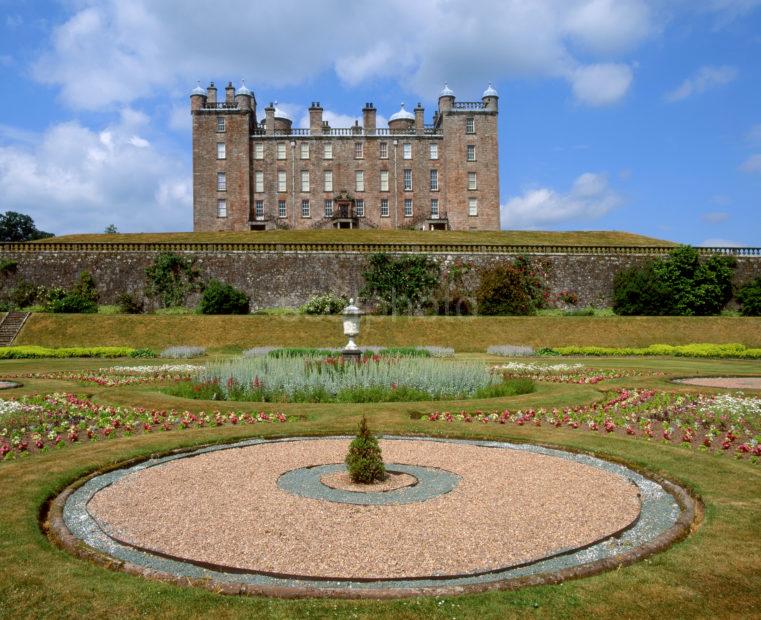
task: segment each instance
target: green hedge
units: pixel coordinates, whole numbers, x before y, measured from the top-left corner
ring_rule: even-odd
[[[50,348],[38,346],[11,346],[13,347],[0,348],[0,359],[46,358],[65,358],[88,357],[128,357],[133,355],[137,350],[130,347],[78,347]]]
[[[688,357],[761,359],[761,348],[748,348],[741,344],[718,344],[703,343],[699,344],[677,345],[656,344],[641,348],[634,348],[628,347],[622,348],[567,346],[541,350],[541,354],[549,355],[556,354],[568,356],[665,356]]]

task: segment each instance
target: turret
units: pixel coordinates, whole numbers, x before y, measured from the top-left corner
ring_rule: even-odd
[[[202,109],[206,104],[207,98],[207,94],[205,90],[201,87],[199,82],[197,86],[192,90],[190,95],[191,103],[191,111],[196,111]]]
[[[498,108],[498,99],[499,97],[497,91],[493,87],[490,82],[488,86],[484,92],[482,98],[485,110],[497,112]]]
[[[235,101],[238,108],[244,111],[252,111],[253,107],[252,105],[254,100],[252,91],[245,86],[245,83],[242,79],[240,88],[236,92]]]
[[[443,112],[448,111],[454,108],[455,98],[455,94],[448,86],[446,82],[443,88],[440,93],[438,103],[438,108],[440,113]]]
[[[393,130],[408,130],[413,128],[415,123],[415,115],[406,110],[404,103],[401,103],[400,110],[389,117],[389,128]]]

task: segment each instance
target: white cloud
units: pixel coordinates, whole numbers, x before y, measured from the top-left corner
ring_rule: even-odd
[[[741,165],[740,168],[743,172],[752,173],[761,173],[761,154],[755,154],[750,156]]]
[[[737,241],[720,238],[708,238],[698,244],[701,247],[745,247],[747,244]]]
[[[146,138],[134,132],[141,119],[140,114],[127,111],[121,116],[124,121],[95,132],[75,122],[61,123],[50,128],[33,142],[18,141],[11,145],[0,147],[0,193],[4,209],[30,214],[41,229],[60,234],[70,232],[101,231],[112,222],[122,231],[146,231],[189,228],[192,202],[189,170],[177,157],[159,152]]]
[[[523,195],[512,198],[501,208],[501,220],[504,228],[538,228],[572,221],[577,222],[600,218],[622,203],[622,197],[609,187],[605,174],[585,173],[577,177],[568,193],[561,193],[549,188],[528,189]]]
[[[613,58],[634,48],[659,29],[646,0],[482,0],[477,3],[461,1],[419,0],[358,1],[326,0],[316,3],[288,0],[271,3],[228,0],[221,5],[201,2],[188,11],[183,0],[134,0],[130,2],[82,0],[74,14],[55,29],[49,45],[34,65],[33,73],[40,82],[58,86],[64,103],[76,108],[97,109],[179,89],[188,91],[197,79],[245,79],[258,90],[304,83],[325,71],[334,71],[343,82],[353,87],[381,78],[392,78],[416,96],[432,100],[446,79],[463,99],[476,98],[489,82],[517,76],[569,79],[580,101],[599,105],[619,99],[627,90],[632,78],[631,68]],[[588,67],[576,56],[576,48],[598,55]],[[604,93],[596,97],[589,91],[605,77]]]
[[[627,93],[633,78],[633,73],[629,66],[622,64],[598,64],[579,67],[569,75],[575,96],[578,101],[594,106],[607,105],[618,101]]]
[[[713,212],[708,212],[701,215],[700,218],[703,222],[714,224],[722,223],[729,219],[730,215],[729,213],[721,211],[715,211]]]
[[[703,66],[698,70],[694,76],[685,80],[674,90],[666,94],[666,100],[670,102],[675,102],[720,86],[725,85],[735,80],[738,74],[738,70],[734,67],[728,66]]]

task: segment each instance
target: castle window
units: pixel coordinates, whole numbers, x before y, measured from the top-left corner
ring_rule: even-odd
[[[287,214],[286,211],[286,201],[284,200],[279,200],[278,203],[278,217],[283,218],[285,218]]]
[[[404,191],[412,191],[412,169],[403,169],[403,187]]]
[[[380,171],[380,191],[389,191],[389,171]]]
[[[261,200],[256,200],[255,203],[255,219],[259,220],[264,218],[264,208],[263,201]]]
[[[217,143],[217,159],[221,160],[226,159],[226,147],[225,143]]]
[[[254,148],[254,158],[258,160],[260,160],[264,159],[264,144],[262,143],[255,143]]]
[[[380,213],[381,217],[389,217],[389,204],[388,199],[382,199],[381,202],[380,209]]]
[[[220,191],[226,191],[226,174],[223,172],[218,172],[217,175],[217,190]]]
[[[468,198],[468,216],[478,216],[478,209],[477,198]]]
[[[439,187],[438,170],[432,169],[430,172],[430,191],[438,191]]]
[[[468,190],[476,190],[477,188],[477,179],[476,172],[468,172]]]
[[[431,199],[431,219],[438,219],[439,215],[439,203],[438,199]]]
[[[431,160],[437,160],[438,158],[438,144],[436,143],[431,143],[429,146],[429,155]]]
[[[466,133],[469,134],[474,134],[475,132],[475,121],[473,117],[470,117],[466,118]]]
[[[324,192],[333,192],[333,172],[330,170],[326,170],[324,173]]]
[[[354,151],[356,160],[357,159],[362,159],[363,157],[363,146],[364,146],[362,142],[357,142],[354,146]]]
[[[359,192],[365,190],[364,183],[364,171],[355,171],[355,190]]]
[[[387,159],[388,157],[388,143],[386,142],[380,142],[379,145],[379,155],[380,159]]]
[[[365,201],[362,199],[360,199],[355,201],[355,212],[357,217],[364,217],[365,215]]]
[[[278,171],[278,192],[287,192],[287,177],[285,171]]]
[[[324,159],[333,159],[333,147],[332,143],[327,142],[329,143],[324,143],[323,148],[323,155]]]
[[[286,158],[286,144],[284,143],[278,143],[277,146],[277,159],[280,160],[285,160]]]
[[[217,116],[216,119],[216,131],[219,132],[225,132],[225,118],[222,116]]]
[[[404,202],[404,216],[407,217],[412,217],[413,213],[413,206],[412,199],[405,199]]]
[[[310,204],[309,200],[302,200],[301,207],[301,212],[302,218],[309,218],[310,216]]]
[[[407,160],[411,160],[412,158],[412,147],[411,143],[403,143],[403,159]]]
[[[261,171],[255,171],[255,192],[260,193],[264,192],[264,173]]]
[[[476,158],[475,145],[467,145],[467,161],[476,161]]]
[[[309,159],[309,143],[304,142],[306,143],[301,143],[300,148],[300,158],[303,159]]]
[[[328,199],[324,201],[324,213],[325,217],[332,217],[333,215],[333,200],[329,199]]]
[[[301,173],[301,192],[310,192],[310,184],[309,171],[304,169]]]
[[[226,199],[218,199],[217,204],[217,217],[222,218],[227,218],[227,203]]]

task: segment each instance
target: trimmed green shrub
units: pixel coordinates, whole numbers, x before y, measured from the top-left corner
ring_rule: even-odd
[[[103,357],[126,357],[131,356],[135,349],[127,347],[78,347],[50,348],[38,346],[13,346],[9,347],[0,348],[0,359],[54,358]]]
[[[610,347],[578,346],[555,347],[550,349],[540,349],[537,353],[541,355],[588,356],[661,356],[721,358],[761,359],[761,348],[748,348],[741,344],[719,344],[703,343],[701,344],[677,345],[655,344],[642,348],[630,347],[614,348]]]
[[[213,315],[248,314],[249,310],[249,298],[245,293],[228,284],[223,283],[213,278],[206,286],[203,292],[199,306],[200,314]]]
[[[325,294],[314,296],[305,304],[300,309],[302,313],[312,315],[329,315],[338,314],[348,305],[348,301],[344,297],[336,295],[333,293],[325,293]]]
[[[732,274],[737,261],[731,256],[713,255],[702,261],[697,250],[690,246],[680,246],[670,251],[666,258],[654,260],[640,267],[632,267],[621,272],[614,277],[613,308],[616,313],[622,315],[634,315],[703,316],[719,314],[732,296]]]
[[[125,314],[139,314],[143,312],[144,306],[142,301],[138,298],[130,293],[124,292],[117,297],[116,302],[120,313]]]
[[[129,353],[129,357],[134,358],[153,358],[157,357],[156,352],[149,348],[139,348],[135,349]]]
[[[740,304],[740,311],[743,316],[761,316],[761,276],[742,286],[737,295],[737,299]]]
[[[525,257],[519,257],[512,263],[499,264],[481,271],[481,278],[476,293],[479,314],[488,316],[511,315],[534,315],[539,308],[544,307],[545,299],[545,286],[543,280],[533,268],[529,260]]]
[[[437,262],[425,255],[416,255],[396,257],[383,253],[369,255],[367,266],[363,273],[364,285],[360,293],[361,298],[376,302],[380,314],[413,314],[430,309],[434,302],[434,295],[439,281],[440,269]]]
[[[199,289],[198,279],[200,275],[192,260],[170,252],[162,252],[156,258],[153,265],[145,269],[147,284],[146,290],[147,294],[158,298],[160,303],[164,307],[173,307],[182,306],[189,294]]]
[[[98,295],[93,278],[89,272],[85,271],[80,274],[79,281],[71,291],[66,291],[60,288],[51,289],[48,293],[44,311],[54,313],[97,313],[98,309]]]
[[[345,460],[351,480],[356,483],[367,484],[377,481],[382,481],[386,479],[387,475],[383,461],[381,451],[377,439],[370,431],[364,416],[360,420],[357,436],[352,440]]]

